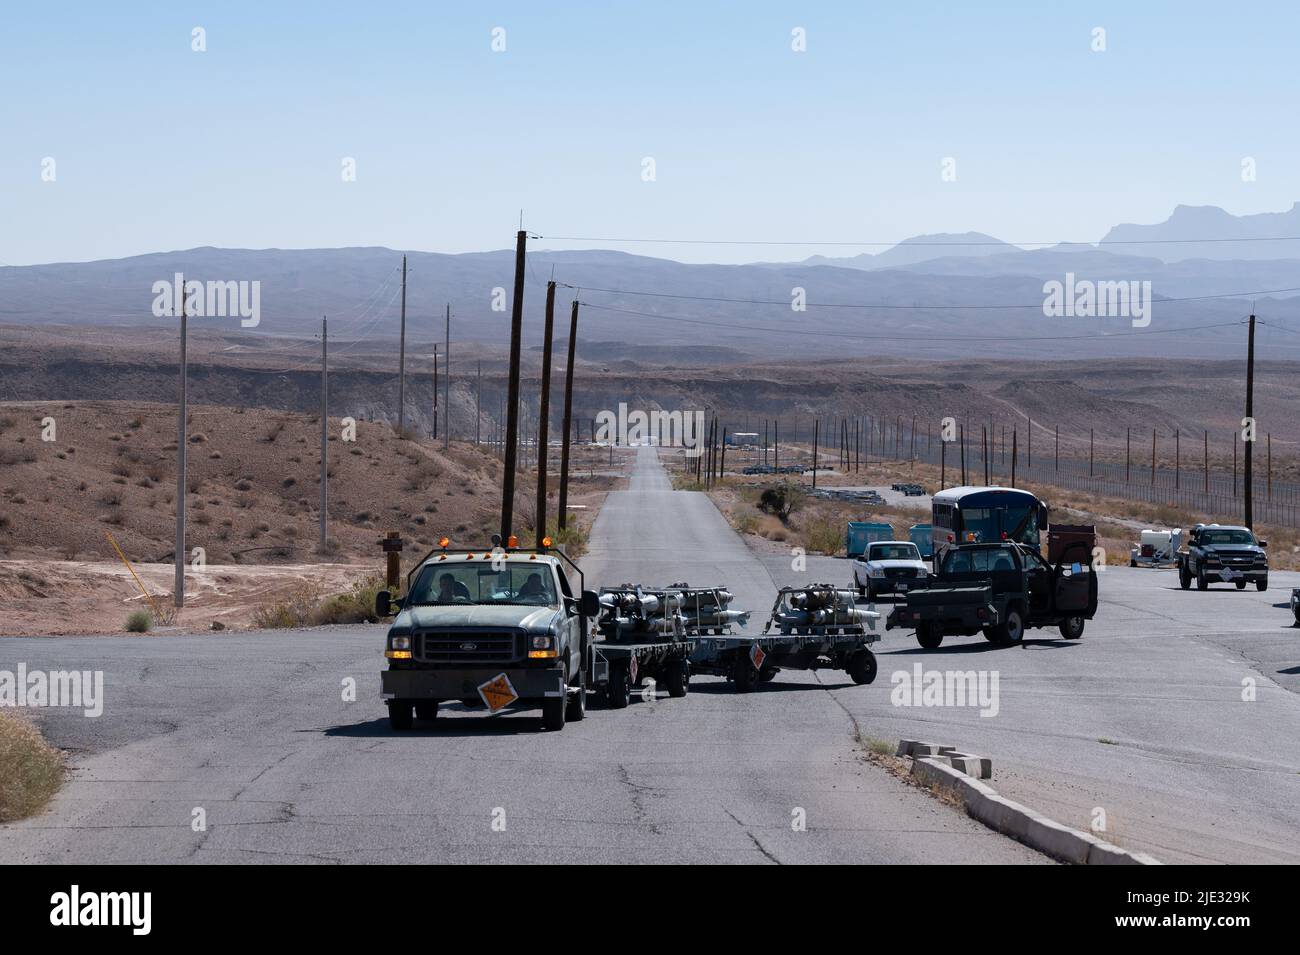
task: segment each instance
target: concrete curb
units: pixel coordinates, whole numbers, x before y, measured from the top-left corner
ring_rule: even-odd
[[[1130,852],[1087,833],[1058,823],[1000,795],[989,786],[933,756],[918,756],[913,759],[912,773],[920,782],[958,796],[971,816],[987,826],[1060,861],[1075,864],[1160,865],[1159,861],[1144,853]]]

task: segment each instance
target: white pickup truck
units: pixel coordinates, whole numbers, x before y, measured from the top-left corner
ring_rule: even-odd
[[[916,545],[910,541],[878,541],[870,543],[865,554],[853,560],[853,584],[859,595],[874,599],[877,595],[885,593],[905,593],[911,588],[924,585],[928,576],[928,570]]]

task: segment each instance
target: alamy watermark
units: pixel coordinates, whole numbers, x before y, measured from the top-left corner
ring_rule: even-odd
[[[179,317],[179,303],[184,299],[186,317],[239,317],[243,328],[256,327],[260,322],[260,281],[184,280],[181,273],[176,273],[172,281],[160,280],[152,284],[152,292],[156,296],[152,304],[152,312],[155,317]]]
[[[695,411],[629,410],[626,402],[620,402],[617,411],[603,410],[596,415],[594,439],[597,443],[614,444],[629,446],[652,444],[663,446],[680,446],[685,448],[688,456],[697,457],[703,452],[702,439],[704,428],[704,411]]]
[[[103,713],[103,671],[28,670],[25,663],[19,663],[16,671],[0,669],[0,707],[59,707],[82,708],[85,717],[98,718]]]
[[[1133,328],[1146,328],[1151,322],[1152,297],[1150,280],[1093,281],[1088,279],[1076,280],[1074,273],[1067,271],[1064,281],[1050,280],[1043,284],[1044,301],[1043,312],[1046,317],[1117,318],[1130,318]]]
[[[955,671],[925,670],[921,663],[915,663],[911,670],[896,670],[891,676],[892,690],[890,696],[891,704],[897,707],[970,707],[980,709],[980,717],[995,717],[999,711],[999,671]]]

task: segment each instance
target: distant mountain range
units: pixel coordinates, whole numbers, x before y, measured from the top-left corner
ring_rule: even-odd
[[[526,279],[527,345],[538,338],[546,280],[558,280],[556,338],[566,335],[569,301],[581,297],[580,333],[587,340],[679,350],[721,347],[760,355],[887,354],[934,358],[1028,354],[1054,354],[1203,357],[1239,351],[1237,328],[1163,335],[1165,331],[1238,319],[1256,297],[1272,321],[1300,323],[1300,292],[1248,297],[1243,293],[1300,288],[1300,243],[1270,240],[1300,235],[1300,203],[1286,213],[1235,217],[1215,208],[1178,207],[1164,224],[1115,226],[1100,247],[1076,244],[1026,251],[981,233],[918,236],[877,255],[744,265],[691,264],[606,250],[529,252]],[[260,282],[260,320],[256,328],[241,328],[238,318],[196,319],[232,334],[304,336],[318,332],[321,316],[329,315],[332,340],[385,339],[398,333],[401,251],[375,247],[301,250],[201,248],[93,262],[0,268],[0,324],[173,325],[175,320],[153,316],[154,284],[182,271],[188,279]],[[453,338],[500,343],[508,338],[514,250],[464,254],[409,252],[407,301],[408,337],[427,342],[442,336],[445,302],[453,308]],[[1061,279],[1069,271],[1078,279],[1151,281],[1155,300],[1152,324],[1138,335],[1126,319],[1056,319],[1043,316],[1044,281]],[[1271,241],[1209,243],[1183,240],[1247,236]],[[1231,294],[1242,298],[1160,303],[1162,299]],[[810,307],[804,312],[791,308],[800,288]],[[1073,339],[1068,346],[1050,344],[1057,337]],[[1295,346],[1281,357],[1300,358]]]

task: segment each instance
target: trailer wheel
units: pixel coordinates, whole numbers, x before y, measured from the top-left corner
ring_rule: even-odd
[[[438,701],[434,700],[432,701],[420,701],[415,704],[415,717],[422,721],[434,721],[437,715],[438,709]]]
[[[685,697],[688,693],[690,672],[688,660],[684,659],[679,659],[670,664],[665,676],[670,698],[677,698]]]
[[[1022,613],[1018,606],[1009,606],[1001,623],[993,629],[995,643],[1008,645],[1020,643],[1024,635],[1024,629]]]
[[[1180,561],[1178,567],[1179,582],[1182,589],[1189,590],[1191,583],[1191,578],[1190,573],[1185,562]]]
[[[579,675],[578,691],[568,698],[566,717],[568,721],[579,722],[585,718],[587,699],[586,672],[585,668]]]
[[[389,701],[388,705],[390,728],[394,731],[410,731],[413,727],[413,707],[409,701]]]
[[[943,637],[942,630],[933,624],[920,624],[916,631],[916,636],[919,644],[922,648],[929,649],[933,649],[937,648],[941,645]]]
[[[877,660],[871,651],[864,648],[858,651],[848,660],[847,673],[856,685],[864,685],[872,683],[877,675]]]
[[[619,709],[627,707],[630,701],[630,682],[626,662],[622,661],[612,661],[609,665],[609,673],[604,692],[606,705],[611,709]]]
[[[1207,590],[1209,585],[1209,581],[1206,575],[1203,567],[1198,568],[1196,580],[1198,590],[1203,591]]]
[[[548,731],[562,731],[566,723],[567,699],[567,693],[565,696],[544,698],[542,712],[543,728]]]
[[[748,693],[755,689],[758,682],[758,672],[747,655],[738,655],[733,666],[733,681],[737,693]]]
[[[1064,620],[1060,623],[1058,628],[1063,638],[1071,640],[1079,639],[1083,634],[1085,627],[1085,619],[1081,616],[1073,616]]]

